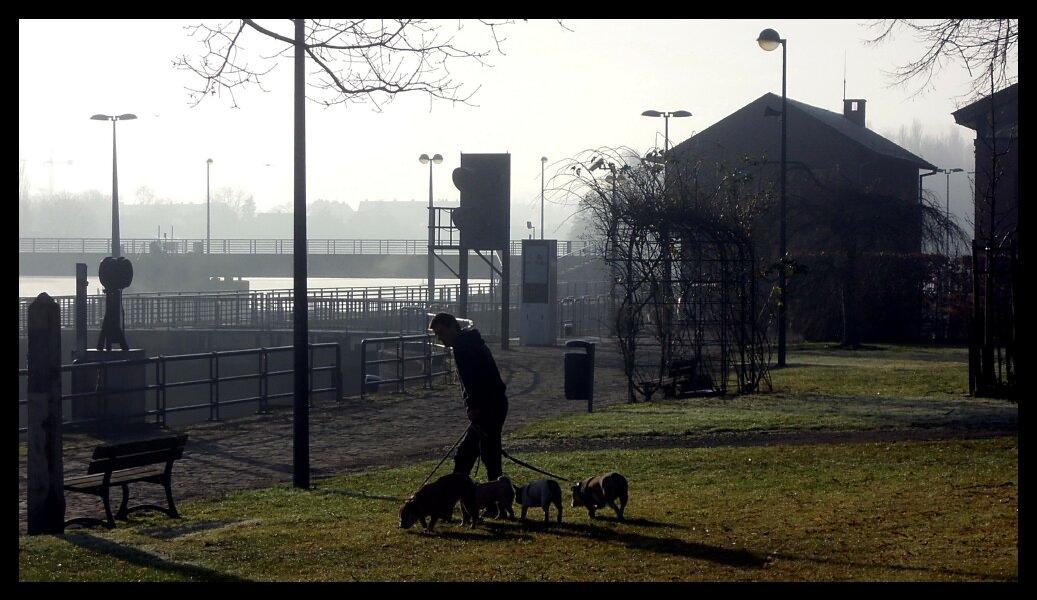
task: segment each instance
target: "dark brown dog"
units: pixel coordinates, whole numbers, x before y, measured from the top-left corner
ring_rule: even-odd
[[[514,513],[512,507],[515,497],[515,492],[510,479],[502,475],[495,481],[476,485],[476,508],[481,511],[486,508],[493,508],[499,518],[505,518],[514,519]]]
[[[585,506],[591,518],[595,518],[595,511],[607,505],[612,507],[620,521],[624,519],[623,512],[628,500],[628,483],[624,476],[614,471],[600,476],[589,478],[572,486],[572,507]],[[619,506],[615,505],[618,498]]]
[[[450,518],[454,505],[461,501],[462,523],[470,523],[472,528],[479,517],[475,507],[475,484],[467,474],[451,473],[421,487],[402,507],[399,514],[399,527],[409,529],[415,522],[420,521],[425,530],[431,532],[438,520]]]

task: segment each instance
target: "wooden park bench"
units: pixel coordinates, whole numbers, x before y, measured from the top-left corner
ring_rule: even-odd
[[[106,514],[106,520],[90,517],[81,517],[68,520],[64,524],[104,525],[109,528],[115,528],[115,519],[126,519],[130,512],[149,509],[161,511],[173,518],[179,518],[171,490],[171,475],[173,463],[182,457],[187,435],[183,435],[104,445],[95,448],[86,474],[65,479],[64,490],[95,495],[102,498]],[[142,482],[161,484],[164,488],[169,508],[154,505],[142,505],[128,507],[129,484]],[[122,486],[122,504],[113,519],[109,494],[112,486]]]

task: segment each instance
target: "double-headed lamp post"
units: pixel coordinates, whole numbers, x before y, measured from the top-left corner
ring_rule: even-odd
[[[428,154],[422,154],[419,158],[420,164],[429,164],[429,188],[428,221],[427,277],[428,278],[427,301],[430,304],[434,302],[435,276],[434,252],[435,240],[435,218],[433,200],[433,185],[432,168],[433,164],[439,164],[443,162],[443,156],[437,153],[430,158]]]
[[[784,367],[786,363],[786,328],[787,324],[786,309],[786,266],[785,262],[787,253],[786,240],[786,137],[787,123],[786,79],[786,41],[774,30],[769,28],[763,30],[759,35],[757,41],[760,47],[766,51],[773,51],[780,45],[782,49],[782,99],[781,122],[781,156],[780,179],[780,242],[779,255],[780,259],[779,280],[778,337],[778,352],[777,367]]]
[[[116,122],[120,120],[132,120],[138,118],[133,114],[112,115],[96,114],[89,118],[93,120],[111,121],[113,126],[113,173],[112,196],[112,256],[117,257],[121,256],[121,245],[119,231],[118,194],[117,171],[116,130]]]
[[[548,159],[546,156],[542,156],[540,160],[542,165],[541,182],[542,183],[541,190],[541,209],[540,230],[541,234],[539,238],[543,239],[544,233],[544,192],[545,188],[544,179],[544,168]]]
[[[207,168],[207,199],[206,203],[207,207],[206,224],[206,254],[210,254],[210,235],[211,231],[210,227],[211,213],[210,173],[210,168],[213,161],[210,157],[206,160]]]
[[[671,117],[679,118],[692,116],[692,113],[684,110],[680,110],[669,112],[665,112],[653,110],[648,110],[641,112],[642,116],[655,117],[664,117],[664,156],[668,149],[668,119]]]

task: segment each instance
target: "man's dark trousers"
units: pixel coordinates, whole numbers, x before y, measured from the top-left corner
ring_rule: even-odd
[[[505,407],[503,414],[491,416],[474,421],[458,448],[454,460],[454,472],[470,475],[476,460],[481,457],[482,461],[486,467],[487,481],[493,481],[502,475],[501,434],[507,411]]]

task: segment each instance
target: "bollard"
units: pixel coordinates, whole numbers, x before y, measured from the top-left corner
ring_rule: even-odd
[[[27,364],[28,372],[27,440],[28,444],[27,477],[28,481],[27,498],[28,531],[30,535],[63,533],[65,510],[63,482],[61,371],[60,348],[60,311],[55,301],[47,293],[41,293],[30,305],[28,311],[28,345]]]

